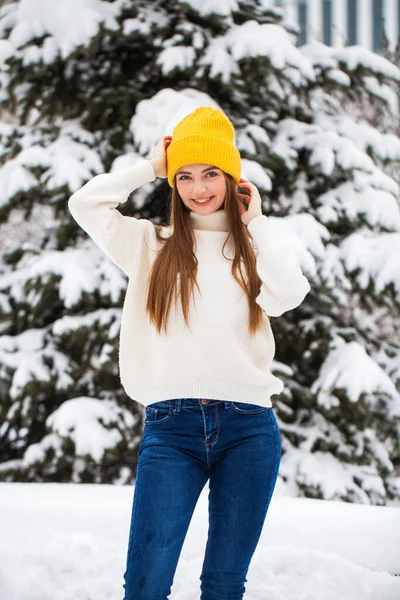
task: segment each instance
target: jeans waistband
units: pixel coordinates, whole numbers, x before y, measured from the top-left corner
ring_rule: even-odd
[[[154,407],[161,406],[171,406],[174,412],[179,412],[182,406],[188,408],[199,409],[209,407],[217,405],[224,405],[225,409],[229,407],[230,401],[221,400],[213,399],[191,398],[178,398],[174,399],[170,399],[156,402],[149,405]]]

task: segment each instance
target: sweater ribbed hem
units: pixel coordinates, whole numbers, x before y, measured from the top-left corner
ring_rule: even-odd
[[[156,385],[149,385],[144,388],[131,388],[125,387],[125,391],[131,398],[145,406],[154,402],[170,399],[183,398],[202,398],[242,402],[264,406],[268,407],[272,407],[271,395],[281,393],[284,386],[282,381],[271,374],[271,382],[269,386],[256,386],[248,383],[219,380],[196,379],[186,380],[179,380],[167,383]]]

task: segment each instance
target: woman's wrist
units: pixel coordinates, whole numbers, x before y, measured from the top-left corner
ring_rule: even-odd
[[[152,165],[156,177],[164,178],[167,176],[165,167],[162,161],[158,160],[154,158],[150,158],[152,159],[149,159]]]
[[[154,172],[157,178],[158,176],[159,178],[159,172],[160,166],[159,168],[159,163],[157,160],[150,158],[149,161],[151,164],[153,168]]]
[[[151,163],[156,177],[165,178],[167,177],[167,164],[166,151],[172,140],[172,136],[164,136],[159,140],[150,156],[149,160]]]

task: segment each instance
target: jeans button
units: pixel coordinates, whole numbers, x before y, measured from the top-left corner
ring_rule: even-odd
[[[207,400],[205,399],[201,399],[201,402],[203,405],[207,403]]]

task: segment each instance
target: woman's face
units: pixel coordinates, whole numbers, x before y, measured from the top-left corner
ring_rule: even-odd
[[[210,214],[218,210],[224,202],[226,191],[226,181],[224,173],[221,169],[208,164],[196,163],[183,166],[176,172],[176,186],[179,194],[187,208],[198,214],[205,215]],[[199,202],[206,200],[206,202]]]

